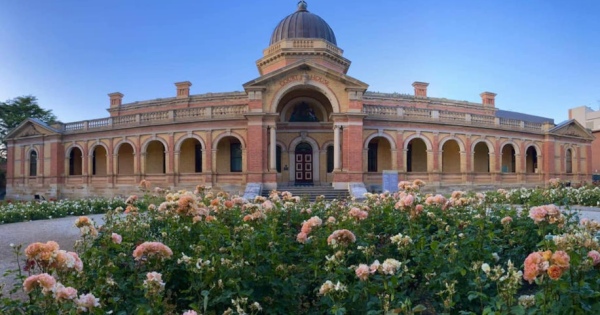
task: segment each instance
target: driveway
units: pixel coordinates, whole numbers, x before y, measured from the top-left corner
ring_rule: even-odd
[[[23,244],[21,259],[24,257],[24,250],[26,246],[34,242],[46,242],[51,240],[55,241],[59,244],[61,249],[72,251],[75,241],[80,237],[79,229],[73,226],[77,217],[66,217],[57,219],[33,221],[0,225],[0,278],[0,283],[7,283],[7,287],[12,287],[14,280],[12,276],[4,277],[4,273],[8,270],[17,268],[16,257],[13,253],[10,244]],[[88,215],[98,225],[104,224],[103,214]],[[4,290],[5,294],[9,289]]]

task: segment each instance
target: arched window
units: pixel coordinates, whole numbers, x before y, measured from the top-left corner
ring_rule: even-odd
[[[331,145],[327,147],[327,173],[332,173],[334,169],[334,149],[333,145]]]
[[[233,140],[230,144],[230,171],[233,172],[242,172],[242,156],[243,158],[241,144],[238,140],[238,142],[233,142]]]
[[[572,172],[572,153],[571,149],[567,149],[566,154],[566,172],[567,174],[571,174]]]
[[[378,141],[376,140],[371,140],[371,141],[368,145],[368,172],[377,172],[378,168],[378,163],[377,165],[378,159],[378,155],[377,157],[378,149]]]
[[[37,176],[37,161],[38,157],[37,152],[32,150],[30,154],[29,164],[30,167],[29,172],[29,176]]]

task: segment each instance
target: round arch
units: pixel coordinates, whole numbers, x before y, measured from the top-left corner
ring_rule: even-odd
[[[118,154],[120,147],[124,144],[128,144],[132,146],[133,152],[134,156],[136,153],[136,147],[133,142],[132,142],[128,140],[120,140],[114,147],[114,153],[117,154]]]
[[[82,156],[84,152],[85,152],[81,146],[77,144],[72,144],[66,148],[65,152],[65,156],[68,158],[71,152],[74,148],[78,148],[82,153]]]
[[[311,97],[299,97],[291,100],[284,105],[281,110],[279,117],[280,122],[286,122],[285,118],[286,119],[288,111],[294,107],[300,103],[298,102],[304,102],[309,103],[315,107],[319,112],[324,120],[319,122],[329,122],[329,118],[327,114],[327,111],[322,103],[317,100]]]
[[[571,150],[572,157],[573,159],[577,157],[577,146],[571,145],[573,144],[571,144],[565,145],[564,150],[564,152],[566,157],[567,150]]]
[[[319,173],[320,167],[319,155],[320,149],[317,141],[309,136],[304,137],[298,137],[292,140],[289,146],[289,163],[290,167],[289,177],[290,182],[295,182],[295,152],[296,146],[303,142],[307,143],[311,146],[312,150],[313,172],[313,182],[320,182],[320,177]]]
[[[164,147],[165,151],[168,151],[169,146],[165,140],[159,137],[154,137],[145,141],[143,145],[142,144],[142,148],[141,152],[144,153],[146,153],[147,149],[149,144],[154,141],[158,141],[162,143]]]
[[[396,150],[396,144],[394,139],[388,134],[384,132],[377,132],[367,137],[367,138],[364,143],[363,148],[364,149],[368,149],[368,146],[371,140],[375,138],[380,137],[387,139],[389,141],[391,149],[394,150]]]
[[[31,146],[27,149],[26,154],[26,156],[29,161],[30,156],[32,151],[36,153],[38,157],[39,160],[39,153],[38,149],[32,146]]]
[[[110,152],[107,145],[101,142],[95,142],[90,148],[89,153],[88,151],[88,156],[93,156],[94,150],[95,152],[96,147],[101,146],[106,150],[107,155],[111,153],[108,152]]]
[[[532,147],[536,150],[537,156],[541,156],[542,155],[542,151],[540,147],[537,144],[533,143],[529,143],[525,145],[525,154],[526,154],[529,148]]]
[[[242,136],[234,132],[224,132],[220,134],[213,140],[213,143],[212,148],[217,148],[220,141],[224,138],[229,137],[233,137],[239,140],[242,145],[242,149],[246,149],[246,145],[244,140]]]
[[[281,147],[282,151],[287,151],[287,147],[284,142],[283,142],[279,140],[277,140],[276,143],[276,145]]]
[[[322,147],[322,150],[326,150],[328,148],[326,147],[332,146],[334,145],[334,141],[333,140],[329,140],[325,142],[324,142],[321,147]]]
[[[502,152],[505,146],[509,144],[512,145],[513,149],[515,150],[515,154],[518,155],[520,155],[521,154],[519,146],[513,141],[504,141],[500,146],[500,154],[502,154]]]
[[[328,99],[331,104],[333,112],[338,114],[340,111],[340,106],[336,96],[327,86],[321,83],[312,80],[308,80],[306,84],[301,81],[296,81],[288,84],[279,89],[279,90],[275,95],[271,104],[270,108],[270,112],[273,113],[277,112],[277,108],[283,97],[288,93],[294,90],[305,88],[315,90],[321,93]]]
[[[183,142],[189,139],[194,139],[198,140],[201,145],[203,150],[207,149],[206,148],[205,142],[202,137],[201,137],[197,135],[194,134],[190,135],[186,135],[181,137],[177,142],[175,146],[175,150],[176,152],[180,151]]]
[[[404,140],[404,150],[408,150],[408,146],[413,139],[420,139],[424,142],[426,146],[429,151],[433,150],[432,144],[430,140],[426,137],[422,135],[419,134],[415,134],[410,136]]]
[[[465,152],[465,146],[461,139],[460,138],[453,136],[447,136],[440,141],[439,148],[440,151],[443,151],[443,147],[446,142],[450,140],[452,140],[456,141],[461,151],[461,152]]]
[[[475,150],[476,145],[480,143],[484,143],[486,144],[490,154],[491,154],[495,153],[494,148],[494,147],[491,141],[490,141],[486,139],[480,138],[474,141],[473,142],[471,146],[471,152],[472,154]]]

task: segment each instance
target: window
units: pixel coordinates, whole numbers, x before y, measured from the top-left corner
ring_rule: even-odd
[[[572,153],[571,149],[567,149],[566,154],[566,172],[567,174],[571,174],[572,172]]]
[[[75,175],[75,162],[76,154],[75,156],[75,151],[74,149],[70,151],[69,168],[69,175]]]
[[[514,148],[511,148],[511,172],[514,173],[516,172],[516,156]]]
[[[327,149],[327,173],[332,173],[334,169],[334,147],[332,146],[328,146]]]
[[[37,152],[33,151],[30,154],[30,165],[29,176],[37,176],[37,161],[38,155],[37,157]]]
[[[377,156],[378,144],[376,143],[369,143],[368,148],[368,172],[376,172],[378,171],[377,160]]]
[[[241,143],[231,143],[230,146],[230,171],[233,172],[242,172],[242,152]]]
[[[280,146],[276,146],[276,169],[278,173],[281,173],[281,160],[282,150]]]
[[[196,144],[194,148],[195,148],[195,172],[198,173],[202,172],[202,147],[200,144]]]

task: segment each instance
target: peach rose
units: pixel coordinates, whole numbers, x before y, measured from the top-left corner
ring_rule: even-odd
[[[547,272],[549,276],[551,279],[556,281],[557,280],[562,276],[562,270],[559,266],[555,265],[554,265],[549,268],[548,268]]]
[[[357,267],[355,271],[356,275],[361,281],[365,281],[368,279],[370,271],[369,266],[365,264],[360,264],[359,267]]]

